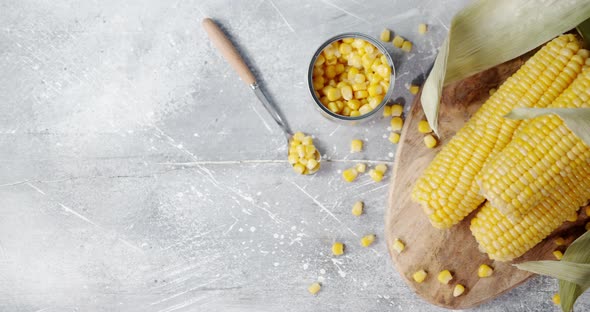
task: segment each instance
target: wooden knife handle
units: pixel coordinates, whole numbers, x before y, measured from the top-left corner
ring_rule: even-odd
[[[209,18],[205,18],[202,22],[202,26],[208,34],[211,41],[214,45],[221,53],[226,60],[235,70],[243,81],[248,85],[252,85],[256,83],[256,79],[238,52],[235,47],[213,20]]]

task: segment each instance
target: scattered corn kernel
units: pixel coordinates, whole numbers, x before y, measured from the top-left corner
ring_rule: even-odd
[[[356,171],[360,173],[364,173],[366,170],[366,164],[362,163],[358,163],[355,167]]]
[[[352,210],[352,214],[356,216],[360,216],[363,212],[364,208],[364,203],[360,201],[357,201],[353,206]]]
[[[396,35],[393,39],[392,44],[397,48],[401,48],[404,42],[404,39],[400,36]]]
[[[427,276],[427,272],[423,270],[420,270],[416,272],[412,275],[412,277],[416,283],[421,283],[425,280]]]
[[[321,288],[321,284],[320,284],[316,282],[312,284],[308,287],[308,292],[313,295],[315,295],[319,292]]]
[[[422,23],[418,25],[418,32],[421,34],[425,34],[427,32],[428,28],[428,26],[426,24]]]
[[[385,105],[384,108],[383,113],[383,117],[387,117],[391,116],[391,106],[389,105]]]
[[[333,113],[344,116],[356,117],[367,114],[378,107],[389,89],[391,76],[391,66],[386,56],[372,44],[359,38],[346,38],[329,44],[318,57],[314,66],[312,80],[314,91],[321,104]]]
[[[565,239],[561,237],[557,237],[554,242],[555,242],[556,245],[559,246],[565,245]]]
[[[560,295],[557,293],[555,294],[554,294],[552,298],[552,302],[556,305],[560,305],[561,303]]]
[[[389,141],[394,144],[395,144],[399,143],[400,139],[400,134],[396,132],[391,132],[389,137]]]
[[[553,253],[554,257],[558,260],[561,260],[563,257],[563,253],[561,251],[557,250],[553,251]]]
[[[585,228],[587,231],[590,230],[590,222],[588,222],[587,224],[586,222]]]
[[[402,129],[403,125],[403,120],[401,117],[397,116],[398,117],[393,117],[390,122],[392,131],[399,131]]]
[[[293,170],[299,174],[308,174],[315,173],[320,167],[319,158],[319,154],[313,144],[313,140],[311,136],[307,136],[301,132],[296,132],[293,136],[289,143],[289,152],[288,161],[293,166]]]
[[[490,96],[494,94],[497,90],[498,89],[492,88],[490,89],[489,90],[489,94]]]
[[[414,95],[415,95],[419,92],[420,88],[420,86],[415,85],[411,85],[409,88],[410,93]]]
[[[453,296],[456,297],[457,297],[463,294],[465,290],[465,287],[461,284],[456,284],[453,291]]]
[[[355,139],[351,141],[350,152],[353,153],[357,152],[361,152],[363,148],[363,141],[359,139]]]
[[[372,234],[370,234],[361,238],[361,246],[366,247],[370,246],[375,241],[376,235]]]
[[[577,221],[578,217],[577,212],[573,212],[567,219],[567,221],[572,222],[573,222]]]
[[[379,182],[382,181],[384,174],[382,172],[372,169],[370,170],[369,171],[369,175],[375,182]]]
[[[342,172],[342,175],[345,181],[350,182],[354,181],[357,178],[358,174],[357,170],[354,168],[350,168],[348,169],[347,169]]]
[[[394,117],[398,117],[402,116],[403,110],[403,106],[399,104],[395,104],[391,106],[391,116]]]
[[[376,165],[374,169],[377,171],[382,172],[380,173],[385,174],[387,170],[387,166],[384,164],[380,164]]]
[[[424,143],[428,148],[432,148],[436,147],[437,143],[438,143],[436,138],[431,134],[427,134],[424,138]]]
[[[420,133],[424,133],[424,134],[432,132],[432,130],[427,120],[421,120],[418,124],[418,130]]]
[[[590,206],[586,206],[588,207],[585,207],[585,210],[584,208],[586,216],[590,217]]]
[[[380,34],[380,40],[385,42],[389,42],[391,39],[391,31],[389,29],[385,28],[385,30],[384,28]]]
[[[340,242],[335,242],[332,246],[332,251],[333,255],[338,256],[343,254],[344,252],[344,244]]]
[[[442,284],[448,284],[451,279],[452,281],[453,277],[450,271],[448,270],[444,270],[440,272],[437,277],[438,281]]]
[[[396,238],[396,239],[393,244],[392,248],[399,254],[400,253],[405,249],[405,245],[401,240]]]
[[[402,45],[401,49],[406,52],[410,52],[412,48],[412,43],[409,41],[404,41]]]
[[[478,271],[478,276],[481,278],[483,278],[491,276],[493,273],[493,269],[489,266],[485,264],[483,264],[479,266]]]

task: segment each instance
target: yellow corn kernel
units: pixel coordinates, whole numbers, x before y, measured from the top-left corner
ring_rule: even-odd
[[[404,41],[402,45],[401,49],[406,52],[410,52],[412,48],[412,43],[409,41]]]
[[[405,248],[405,244],[399,239],[397,237],[392,246],[392,247],[398,254],[402,252]]]
[[[315,159],[309,159],[307,160],[307,164],[306,166],[308,170],[313,171],[319,164],[319,162]]]
[[[585,213],[587,217],[590,217],[590,206],[585,207]]]
[[[366,164],[362,163],[358,163],[355,167],[356,170],[360,173],[364,173],[366,170]]]
[[[363,141],[359,139],[355,139],[351,141],[350,150],[351,153],[360,152],[362,151],[363,147]]]
[[[293,170],[297,173],[302,175],[306,173],[306,166],[298,162],[299,163],[297,163],[293,165]]]
[[[397,48],[401,48],[404,42],[404,39],[400,36],[396,35],[393,39],[393,46],[395,46]]]
[[[384,164],[380,164],[376,165],[374,169],[377,171],[382,172],[380,173],[385,174],[387,170],[387,166]]]
[[[588,230],[586,231],[590,230],[590,222],[588,222],[587,224],[586,222],[585,229],[586,230]]]
[[[288,159],[289,163],[292,165],[296,164],[299,160],[299,156],[296,154],[289,154]]]
[[[409,88],[409,92],[413,95],[415,95],[419,92],[420,88],[420,86],[415,85],[411,85]]]
[[[332,251],[333,255],[338,256],[343,254],[344,252],[344,244],[340,242],[334,242],[332,246]]]
[[[358,174],[358,173],[355,168],[349,168],[351,169],[347,169],[342,172],[343,179],[348,182],[352,182],[357,178]]]
[[[383,88],[379,85],[371,84],[367,89],[368,92],[371,97],[374,97],[382,94],[383,92]]]
[[[465,290],[465,287],[461,284],[456,284],[453,291],[453,296],[456,297],[457,297],[463,294]]]
[[[387,117],[391,116],[391,106],[389,105],[385,105],[383,111],[383,117]]]
[[[308,146],[309,145],[313,145],[313,138],[310,136],[306,136],[301,140],[301,144],[304,145]]]
[[[385,42],[389,42],[391,39],[391,31],[389,29],[385,28],[385,30],[384,28],[380,34],[380,40]]]
[[[346,103],[348,107],[352,110],[358,110],[360,108],[361,104],[361,102],[359,100],[353,99]]]
[[[371,108],[372,109],[376,109],[383,100],[383,96],[381,95],[376,95],[378,96],[369,97],[368,99],[368,103]],[[379,87],[381,87],[380,85]]]
[[[368,113],[372,111],[372,109],[370,105],[369,104],[366,104],[362,105],[359,109],[360,114],[363,115]]]
[[[563,253],[561,251],[557,250],[553,251],[552,253],[557,260],[561,260],[563,257]]]
[[[293,134],[293,141],[297,141],[301,142],[305,138],[305,134],[302,132],[297,132]]]
[[[393,117],[390,122],[392,131],[399,131],[402,129],[403,125],[403,120],[401,117],[397,116],[395,117]]]
[[[361,114],[358,110],[354,110],[350,112],[350,117],[357,117],[361,115]]]
[[[332,87],[327,90],[326,95],[329,101],[335,101],[341,98],[341,94],[340,90],[334,87]]]
[[[370,170],[369,171],[369,175],[375,182],[379,182],[382,181],[384,174],[382,172],[372,169]]]
[[[359,90],[354,93],[354,97],[357,99],[360,99],[367,98],[369,94],[367,91],[363,90]]]
[[[428,28],[428,26],[426,24],[422,23],[418,25],[418,30],[419,34],[425,34],[427,32]]]
[[[440,272],[437,277],[438,281],[442,284],[448,284],[451,279],[452,281],[453,277],[450,271],[448,270],[444,270]]]
[[[396,132],[391,132],[389,136],[389,141],[394,144],[395,144],[399,143],[400,139],[400,134]]]
[[[412,278],[413,278],[415,282],[420,283],[421,283],[425,280],[427,276],[427,272],[422,269],[418,271],[417,270],[414,274],[413,272]]]
[[[561,237],[557,237],[554,241],[557,246],[562,246],[566,244],[565,239]]]
[[[312,284],[308,287],[308,292],[313,295],[315,295],[319,292],[321,288],[321,284],[316,282]]]
[[[376,235],[372,234],[370,234],[361,238],[361,246],[366,247],[367,247],[373,244],[374,240],[375,242]]]
[[[478,277],[483,278],[491,276],[493,273],[493,269],[489,266],[485,264],[483,264],[479,266],[478,271]]]
[[[424,134],[432,132],[432,130],[427,120],[421,120],[418,124],[418,130],[420,133],[424,133]]]
[[[352,52],[352,48],[349,44],[345,43],[341,43],[339,47],[339,52],[343,55],[347,55]]]
[[[577,212],[572,212],[574,213],[570,214],[566,220],[566,221],[573,222],[577,221],[578,217]]]
[[[402,116],[403,110],[403,106],[399,104],[393,104],[391,108],[391,116],[394,117],[398,117]]]
[[[555,294],[554,294],[552,298],[552,302],[556,305],[560,305],[561,303],[560,295],[557,293]]]
[[[354,40],[354,38],[348,37],[349,38],[345,38],[341,40],[345,43],[349,43],[349,44],[353,42]]]
[[[360,216],[363,212],[364,208],[364,203],[360,201],[359,201],[355,203],[352,208],[352,214],[356,216]]]
[[[347,106],[345,107],[344,107],[340,113],[341,115],[350,116],[350,112],[353,111]]]
[[[343,98],[348,101],[349,99],[350,101],[353,97],[353,91],[351,86],[347,85],[344,85],[340,90],[340,92]]]
[[[494,88],[490,88],[488,92],[490,96],[494,94],[494,93],[498,90]]]
[[[432,148],[436,147],[437,143],[438,143],[436,138],[431,134],[427,134],[424,138],[424,144],[425,144],[427,148]]]

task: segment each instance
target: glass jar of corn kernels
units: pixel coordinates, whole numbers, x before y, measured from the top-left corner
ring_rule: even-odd
[[[392,96],[395,79],[395,68],[391,56],[379,41],[369,36],[358,33],[344,33],[329,39],[318,48],[311,61],[308,72],[308,86],[315,106],[323,115],[330,120],[349,125],[353,125],[380,115],[384,106]]]

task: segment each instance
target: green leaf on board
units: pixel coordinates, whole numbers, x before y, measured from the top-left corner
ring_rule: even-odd
[[[443,85],[460,80],[474,74],[512,59],[532,50],[556,36],[570,30],[590,17],[590,0],[572,0],[568,1],[556,0],[541,1],[527,0],[499,0],[493,1],[479,0],[466,7],[455,16],[451,22],[449,34],[439,51],[432,70],[426,80],[422,91],[421,100],[425,115],[432,129],[438,134],[438,114]]]
[[[516,108],[504,117],[514,119],[526,119],[538,117],[538,116],[554,114],[559,116],[564,121],[568,128],[588,145],[590,146],[590,108]]]

